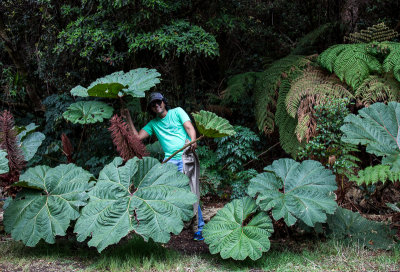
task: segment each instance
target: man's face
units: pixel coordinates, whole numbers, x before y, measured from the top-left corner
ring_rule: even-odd
[[[151,102],[150,106],[152,111],[158,115],[164,115],[162,114],[166,111],[165,104],[162,100],[155,100]]]

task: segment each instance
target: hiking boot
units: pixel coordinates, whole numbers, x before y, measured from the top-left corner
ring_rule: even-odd
[[[203,232],[199,231],[194,234],[194,238],[192,238],[196,241],[200,241],[204,240],[203,235],[202,237],[202,233]]]

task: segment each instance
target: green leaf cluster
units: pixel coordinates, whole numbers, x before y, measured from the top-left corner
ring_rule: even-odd
[[[89,238],[88,245],[96,247],[99,252],[110,245],[116,243],[129,233],[133,231],[147,240],[151,238],[155,241],[165,243],[170,239],[170,233],[178,234],[183,229],[183,221],[189,220],[193,214],[193,205],[197,200],[197,196],[191,193],[188,183],[188,178],[183,174],[177,171],[175,166],[171,164],[160,164],[156,159],[148,157],[141,160],[135,158],[128,161],[123,165],[123,159],[118,157],[100,171],[99,177],[95,185],[90,181],[94,179],[90,173],[72,164],[62,165],[52,168],[45,166],[30,168],[22,175],[16,186],[24,188],[6,207],[4,217],[5,230],[10,233],[15,240],[20,240],[28,246],[34,246],[42,239],[49,243],[55,243],[55,236],[63,236],[73,220],[77,220],[74,228],[78,241],[83,241]]]
[[[358,213],[339,207],[333,215],[329,215],[327,221],[329,229],[329,236],[348,243],[357,243],[368,248],[389,250],[394,244],[394,239],[395,233],[386,223],[372,221],[363,217]]]
[[[233,172],[237,172],[243,170],[243,165],[250,160],[258,158],[257,157],[254,147],[260,141],[258,136],[253,132],[249,128],[240,126],[234,126],[234,130],[237,132],[233,136],[229,136],[216,139],[214,140],[217,142],[218,146],[215,153],[220,164],[226,165],[226,168]]]
[[[355,182],[359,185],[365,184],[367,185],[371,185],[380,182],[385,183],[388,181],[395,182],[400,180],[400,172],[395,172],[390,170],[390,166],[388,165],[374,165],[376,166],[371,166],[364,168],[366,169],[360,170],[357,174],[357,176],[353,175],[349,177],[349,180]]]
[[[206,242],[209,246],[210,251],[213,255],[219,253],[223,259],[232,258],[235,260],[243,260],[248,257],[254,260],[259,259],[263,252],[269,251],[270,245],[269,237],[273,231],[272,222],[267,213],[257,211],[257,206],[254,200],[249,197],[246,197],[241,199],[237,199],[226,205],[223,209],[219,210],[217,214],[203,229],[203,234]]]
[[[9,204],[4,213],[4,222],[5,230],[12,235],[13,240],[21,240],[25,245],[34,247],[41,239],[48,243],[55,243],[55,236],[64,236],[71,222],[79,217],[79,208],[87,204],[88,196],[86,192],[90,187],[89,180],[93,177],[90,173],[72,164],[60,165],[54,168],[46,166],[37,166],[33,168],[29,168],[24,174],[20,176],[20,181],[14,185],[27,188],[18,193],[15,199]]]
[[[210,252],[214,254],[219,252],[222,258],[232,258],[236,260],[242,260],[248,257],[254,260],[260,258],[262,253],[268,250],[270,243],[268,238],[273,231],[271,221],[267,213],[272,210],[272,215],[275,220],[283,219],[288,226],[294,225],[299,220],[312,228],[318,223],[324,223],[327,219],[327,214],[333,214],[337,207],[333,192],[337,188],[334,176],[330,170],[326,169],[318,162],[309,160],[299,163],[291,159],[281,159],[264,168],[265,172],[257,175],[251,179],[247,189],[249,196],[256,198],[255,200],[247,196],[240,199],[235,199],[218,212],[216,216],[204,227],[203,234],[206,243],[210,245]]]
[[[161,164],[154,158],[147,157],[142,160],[135,158],[130,160],[122,166],[123,158],[117,158],[101,171],[95,187],[89,192],[90,198],[88,205],[83,208],[82,213],[75,226],[75,231],[78,235],[78,241],[84,241],[87,237],[91,237],[88,243],[89,246],[95,246],[100,253],[107,246],[115,243],[132,231],[140,235],[146,240],[150,238],[157,242],[166,243],[170,238],[170,232],[177,234],[183,229],[183,220],[190,220],[192,213],[192,204],[197,201],[197,197],[190,192],[187,176],[177,171],[175,166],[170,164]]]
[[[397,63],[400,58],[400,44],[395,42],[381,42],[383,43],[371,42],[373,43],[347,44],[341,44],[335,45],[327,49],[319,56],[318,61],[321,66],[334,73],[338,76],[340,80],[344,81],[356,91],[366,79],[372,74],[392,73],[397,80],[400,81],[400,65]]]
[[[272,210],[272,215],[276,221],[283,218],[286,224],[290,226],[294,224],[299,219],[309,226],[313,227],[318,222],[326,222],[326,214],[333,214],[337,207],[334,197],[333,191],[337,189],[335,178],[331,171],[324,168],[319,162],[308,160],[299,163],[291,159],[281,159],[273,162],[273,164],[264,168],[264,172],[251,179],[248,189],[248,194],[256,199],[257,203],[263,211],[267,211]]]
[[[351,114],[346,117],[344,121],[345,123],[341,128],[344,134],[341,140],[347,143],[354,144],[361,144],[366,146],[366,152],[379,156],[382,156],[382,164],[390,166],[392,171],[400,172],[400,158],[399,127],[398,121],[400,118],[400,103],[396,102],[389,102],[387,105],[382,103],[376,103],[366,108],[361,109],[357,115]]]
[[[198,26],[189,24],[189,22],[182,20],[174,21],[169,25],[165,25],[153,32],[143,33],[133,36],[129,44],[129,48],[130,52],[145,49],[150,49],[154,50],[160,54],[162,58],[185,55],[198,56],[204,55],[206,57],[214,57],[219,56],[219,47],[214,36]]]
[[[339,129],[343,126],[345,118],[350,112],[348,108],[349,103],[349,99],[324,99],[321,104],[314,107],[315,111],[314,116],[318,121],[316,125],[316,136],[309,140],[299,152],[298,155],[300,159],[304,159],[311,158],[320,162],[324,165],[332,169],[336,173],[348,176],[353,173],[357,165],[360,160],[356,157],[352,155],[352,153],[358,151],[355,145],[344,142],[340,140],[344,133]]]

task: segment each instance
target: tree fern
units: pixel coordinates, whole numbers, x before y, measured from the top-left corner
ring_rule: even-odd
[[[359,171],[357,176],[354,175],[349,177],[349,180],[355,182],[359,185],[364,184],[369,185],[374,184],[380,182],[384,183],[387,181],[395,182],[400,180],[400,172],[391,171],[389,165],[377,165],[375,166],[371,166]]]
[[[340,80],[344,81],[354,89],[357,89],[370,74],[375,72],[380,73],[382,69],[382,66],[377,57],[368,53],[368,44],[340,44],[329,48],[320,55],[318,60],[321,66],[334,73],[338,76]]]
[[[399,101],[400,99],[400,83],[392,78],[388,77],[384,78],[372,75],[365,80],[355,92],[355,96],[357,99],[358,103],[363,105],[368,106],[376,102],[380,102]]]
[[[274,131],[275,121],[274,112],[276,105],[280,86],[283,79],[298,69],[295,67],[304,67],[312,61],[302,56],[290,55],[275,62],[266,70],[263,73],[258,81],[254,95],[255,105],[255,115],[258,128],[266,133],[271,133]]]
[[[300,146],[300,142],[294,136],[297,125],[297,119],[289,115],[286,109],[286,97],[290,89],[292,81],[302,74],[301,70],[296,70],[298,71],[293,72],[289,77],[282,81],[279,91],[279,95],[276,108],[275,118],[275,122],[279,128],[279,137],[281,146],[286,152],[294,157],[296,157]]]
[[[372,27],[368,27],[367,29],[362,30],[359,32],[352,33],[347,36],[344,38],[345,42],[348,41],[354,43],[366,43],[374,41],[388,41],[393,39],[399,36],[399,33],[396,31],[387,27],[384,23],[379,23],[381,24],[373,25]]]
[[[395,78],[399,81],[400,81],[400,43],[391,42],[387,43],[386,43],[390,51],[386,58],[384,59],[383,64],[383,70],[386,72],[393,72]]]
[[[330,97],[334,98],[347,97],[354,97],[336,77],[328,76],[320,69],[311,68],[304,71],[302,75],[295,79],[292,83],[289,91],[285,99],[286,109],[289,115],[294,118],[297,116],[298,120],[298,124],[296,128],[296,133],[297,137],[300,142],[306,137],[307,142],[315,133],[316,120],[314,114],[314,106],[319,105],[324,98]]]

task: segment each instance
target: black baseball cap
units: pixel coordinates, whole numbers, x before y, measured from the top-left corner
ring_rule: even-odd
[[[152,104],[150,103],[157,100],[165,100],[164,96],[162,94],[157,92],[154,92],[150,94],[148,104],[148,105]]]

